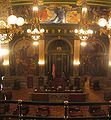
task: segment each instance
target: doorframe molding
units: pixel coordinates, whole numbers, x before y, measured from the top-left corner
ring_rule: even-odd
[[[48,52],[48,48],[51,43],[57,40],[59,40],[59,38],[57,37],[56,37],[52,39],[47,42],[45,49],[45,53],[47,54]],[[70,46],[71,54],[73,54],[73,47],[70,41],[69,40],[62,37],[60,39],[63,41],[64,41]]]

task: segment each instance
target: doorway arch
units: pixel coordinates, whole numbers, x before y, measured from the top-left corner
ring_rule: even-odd
[[[47,55],[46,53],[46,61],[47,65],[46,68],[47,68],[46,72],[48,73],[48,72],[52,73],[53,69],[52,71],[53,67],[52,67],[54,64],[55,68],[55,73],[56,77],[62,77],[63,73],[64,72],[66,76],[71,74],[72,72],[72,67],[71,62],[72,64],[71,60],[72,62],[72,51],[71,44],[67,44],[69,43],[64,40],[60,39],[55,39],[57,40],[53,40],[50,42],[49,43],[46,48],[47,48],[46,51]]]

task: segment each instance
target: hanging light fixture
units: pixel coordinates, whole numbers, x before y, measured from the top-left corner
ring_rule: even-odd
[[[12,38],[16,31],[17,27],[18,26],[22,26],[24,23],[24,19],[22,17],[18,17],[18,18],[14,15],[13,14],[12,7],[9,1],[10,0],[8,0],[5,2],[7,3],[3,2],[4,5],[4,3],[7,4],[8,6],[6,10],[6,11],[9,15],[9,7],[10,9],[11,15],[8,17],[6,21],[4,20],[0,20],[0,44],[4,44],[7,43],[12,40]],[[4,17],[3,15],[2,18]]]
[[[100,18],[98,21],[98,25],[101,27],[105,27],[106,25],[107,29],[111,29],[111,19],[110,17],[107,21],[105,18]]]
[[[79,26],[79,28],[74,30],[74,32],[78,37],[79,35],[79,39],[85,41],[91,36],[92,36],[93,32],[94,31],[90,29],[88,23],[86,16],[88,10],[87,9],[87,2],[88,1],[84,0],[82,6],[81,12],[81,16]]]
[[[104,32],[105,30],[107,34],[110,34],[111,26],[111,10],[109,10],[107,14],[106,12],[106,15],[104,15],[98,19],[100,20],[97,21],[97,23],[100,27],[100,31],[102,28]]]
[[[42,28],[40,28],[40,19],[38,15],[39,10],[37,1],[35,0],[33,6],[32,11],[33,9],[33,15],[34,19],[33,17],[33,23],[31,24],[31,28],[26,30],[28,31],[27,32],[31,37],[34,41],[33,45],[34,43],[34,45],[38,45],[38,40],[42,38],[43,37],[44,29]]]
[[[80,28],[82,29],[75,29],[74,33],[75,32],[76,35],[77,33],[81,41],[82,39],[83,41],[88,39],[90,35],[91,37],[93,33],[93,30],[89,29],[84,29]]]
[[[108,14],[107,13],[105,17],[105,15],[100,18],[97,23],[100,27],[100,35],[103,34],[109,35],[108,36],[110,39],[111,37],[111,10]]]

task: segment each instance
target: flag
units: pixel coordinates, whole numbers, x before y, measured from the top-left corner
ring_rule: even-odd
[[[52,74],[54,80],[55,77],[55,64],[52,64]]]

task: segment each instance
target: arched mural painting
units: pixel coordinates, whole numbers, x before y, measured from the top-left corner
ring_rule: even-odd
[[[99,42],[95,40],[93,41],[87,42],[87,44],[84,48],[82,45],[81,50],[81,60],[80,71],[80,75],[88,75],[86,74],[90,75],[101,76],[105,76],[107,73],[107,69],[108,57],[106,53],[105,45],[103,44],[101,44],[100,40]]]
[[[37,48],[32,45],[32,41],[26,39],[22,39],[13,44],[13,46],[11,48],[10,63],[11,67],[9,68],[11,68],[10,72],[11,70],[11,75],[19,75],[23,76],[28,75],[36,75],[37,73],[37,67],[38,61],[37,63],[38,59]]]

